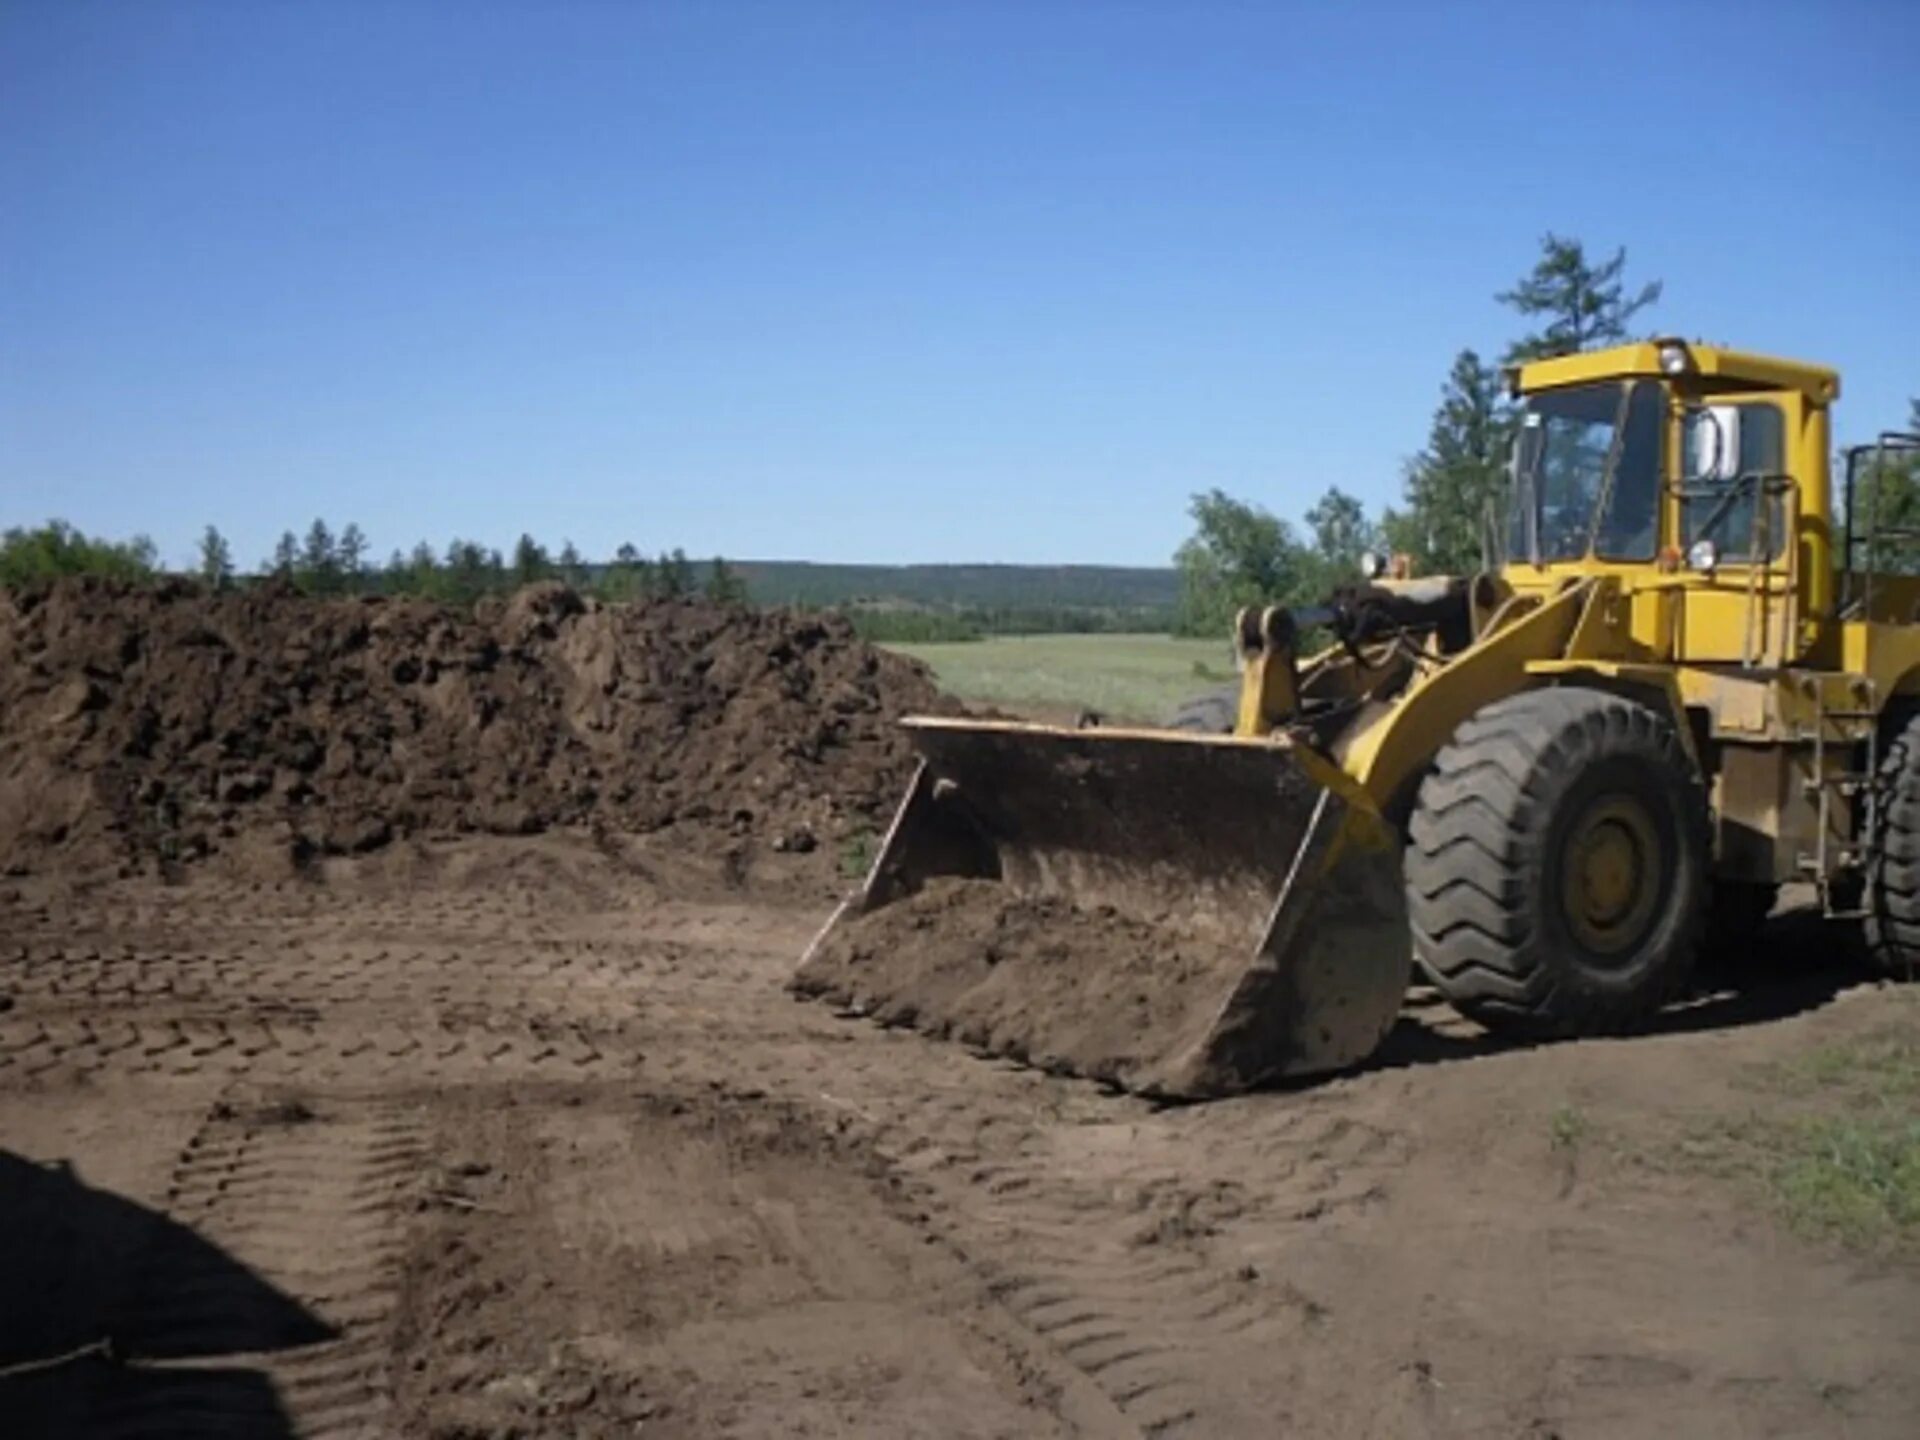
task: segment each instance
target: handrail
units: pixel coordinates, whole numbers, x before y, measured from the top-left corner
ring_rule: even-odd
[[[1750,471],[1723,481],[1674,481],[1669,488],[1681,501],[1714,498],[1719,501],[1698,528],[1709,533],[1727,516],[1742,497],[1750,491],[1754,501],[1745,556],[1728,563],[1746,566],[1746,607],[1741,665],[1750,670],[1765,659],[1770,637],[1767,608],[1772,595],[1773,562],[1772,499],[1790,496],[1785,532],[1790,538],[1798,522],[1800,482],[1788,472]],[[1792,557],[1787,546],[1782,546],[1790,580]],[[1791,632],[1791,622],[1782,622],[1782,639]]]
[[[1755,476],[1755,495],[1748,550],[1747,616],[1743,644],[1743,668],[1751,668],[1766,655],[1767,638],[1768,598],[1771,592],[1773,495],[1782,495],[1786,536],[1792,536],[1797,528],[1799,509],[1799,484],[1791,475],[1775,477]],[[1786,660],[1786,640],[1791,631],[1791,616],[1782,617],[1780,663]],[[1786,593],[1790,605],[1796,596],[1789,583]],[[1787,557],[1790,581],[1792,556]]]
[[[1849,585],[1854,572],[1854,552],[1858,539],[1854,523],[1856,482],[1859,456],[1869,452],[1874,456],[1873,474],[1875,478],[1866,537],[1866,564],[1860,571],[1862,590],[1859,609],[1863,619],[1871,621],[1873,613],[1872,598],[1882,532],[1881,513],[1887,450],[1920,452],[1920,434],[1883,430],[1872,445],[1854,446],[1847,451],[1846,499],[1847,503],[1845,570]],[[1894,532],[1894,538],[1911,539],[1915,537]]]

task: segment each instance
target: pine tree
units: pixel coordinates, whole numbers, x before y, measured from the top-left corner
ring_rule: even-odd
[[[1596,264],[1589,261],[1581,241],[1548,234],[1541,240],[1541,256],[1530,273],[1511,290],[1499,293],[1495,298],[1528,319],[1544,318],[1544,328],[1515,342],[1506,354],[1509,362],[1570,354],[1627,339],[1627,322],[1661,297],[1662,283],[1655,279],[1628,296],[1623,281],[1626,251],[1618,247],[1610,258]]]
[[[516,544],[514,552],[513,567],[515,582],[520,585],[526,585],[547,578],[551,572],[551,562],[545,549],[529,534],[523,533]]]
[[[365,557],[369,547],[367,539],[357,523],[349,522],[340,535],[335,547],[335,556],[339,573],[349,591],[357,590],[365,567]]]
[[[1405,511],[1389,511],[1382,522],[1389,546],[1413,556],[1418,573],[1463,574],[1478,570],[1483,562],[1483,540],[1489,520],[1502,521],[1512,420],[1497,371],[1468,348],[1456,356],[1424,450],[1409,463],[1405,480]]]
[[[585,584],[586,577],[586,569],[582,556],[571,539],[563,539],[563,544],[556,561],[562,578],[570,585],[577,588]]]
[[[211,588],[224,589],[229,585],[234,573],[231,549],[227,541],[213,525],[208,524],[201,536],[199,566],[202,579]]]
[[[268,566],[272,574],[278,578],[291,582],[295,579],[300,561],[300,547],[295,535],[290,530],[284,532],[278,541],[272,558]]]
[[[407,589],[416,594],[431,595],[437,592],[438,561],[432,546],[424,539],[417,543],[409,555],[407,566],[408,572]]]
[[[691,595],[697,587],[692,565],[684,550],[676,546],[671,552],[662,552],[656,563],[657,594],[669,598]]]
[[[739,575],[722,557],[716,556],[711,560],[704,588],[707,599],[719,604],[730,605],[744,604],[748,598],[746,584]]]
[[[471,604],[491,587],[489,551],[476,542],[455,537],[447,546],[440,588],[446,598],[458,604]]]
[[[333,535],[323,519],[316,518],[310,527],[302,548],[299,572],[301,578],[307,587],[317,593],[327,593],[332,589],[337,571],[337,559]]]

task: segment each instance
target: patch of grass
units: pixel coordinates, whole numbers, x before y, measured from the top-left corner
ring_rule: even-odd
[[[1909,1024],[1822,1046],[1761,1072],[1764,1107],[1745,1118],[1694,1136],[1686,1149],[1693,1162],[1757,1182],[1772,1207],[1797,1233],[1867,1251],[1920,1248],[1920,1031]]]
[[[1590,1132],[1590,1120],[1582,1110],[1570,1104],[1561,1104],[1551,1114],[1549,1120],[1549,1135],[1552,1148],[1561,1151],[1575,1151]]]
[[[850,836],[843,842],[838,859],[838,870],[843,877],[855,880],[863,879],[871,868],[875,855],[878,837],[870,829],[861,829]]]
[[[1779,1067],[1777,1074],[1784,1088],[1805,1092],[1831,1088],[1847,1091],[1853,1099],[1889,1104],[1920,1105],[1920,1036],[1904,1030],[1880,1032],[1856,1041],[1823,1045]]]
[[[1069,634],[1065,635],[1001,636],[954,644],[901,644],[890,647],[927,662],[942,688],[964,700],[1024,713],[1060,715],[1064,711],[1092,710],[1113,721],[1163,724],[1183,701],[1234,676],[1227,639],[1197,640],[1150,634]]]
[[[1889,1241],[1910,1242],[1920,1237],[1920,1116],[1875,1115],[1858,1119],[1825,1116],[1789,1126],[1776,1149],[1767,1174],[1787,1222],[1802,1232],[1833,1237],[1857,1248],[1876,1248]]]
[[[1777,1084],[1785,1093],[1815,1101],[1818,1111],[1774,1120],[1763,1139],[1768,1181],[1787,1220],[1802,1232],[1830,1236],[1857,1247],[1874,1247],[1890,1241],[1920,1244],[1920,1036],[1904,1029],[1822,1046],[1778,1068]]]

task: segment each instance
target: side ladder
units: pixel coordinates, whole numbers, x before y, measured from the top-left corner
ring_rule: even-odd
[[[1864,919],[1864,891],[1850,884],[1836,897],[1836,880],[1862,878],[1878,833],[1879,707],[1873,679],[1862,675],[1852,683],[1855,703],[1844,708],[1828,708],[1827,688],[1817,677],[1810,681],[1815,710],[1811,777],[1803,783],[1805,792],[1816,802],[1815,853],[1799,856],[1799,869],[1816,885],[1825,917],[1835,919]],[[1831,744],[1844,744],[1849,754],[1863,742],[1843,733],[1857,723],[1865,728],[1864,767],[1828,771],[1828,750]],[[1852,838],[1843,842],[1836,833],[1836,797],[1851,802]],[[1828,731],[1837,728],[1844,732],[1830,739]]]

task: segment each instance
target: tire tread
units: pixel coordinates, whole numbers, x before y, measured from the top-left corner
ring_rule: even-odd
[[[1706,921],[1704,897],[1708,832],[1704,789],[1673,728],[1662,716],[1628,698],[1592,689],[1568,687],[1523,692],[1491,704],[1461,725],[1424,780],[1408,827],[1407,890],[1416,954],[1422,969],[1455,1008],[1491,1027],[1543,1035],[1603,1033],[1632,1022],[1673,999],[1687,979]],[[1541,914],[1539,875],[1554,802],[1567,777],[1593,759],[1638,754],[1685,788],[1680,841],[1692,858],[1681,870],[1683,912],[1673,942],[1630,988],[1581,981],[1581,973],[1555,954]],[[1914,920],[1920,924],[1920,885],[1916,883]]]
[[[1866,917],[1864,927],[1867,952],[1876,969],[1895,978],[1913,979],[1920,968],[1920,713],[1915,713],[1896,730],[1882,752],[1877,777],[1877,824],[1866,872]]]

